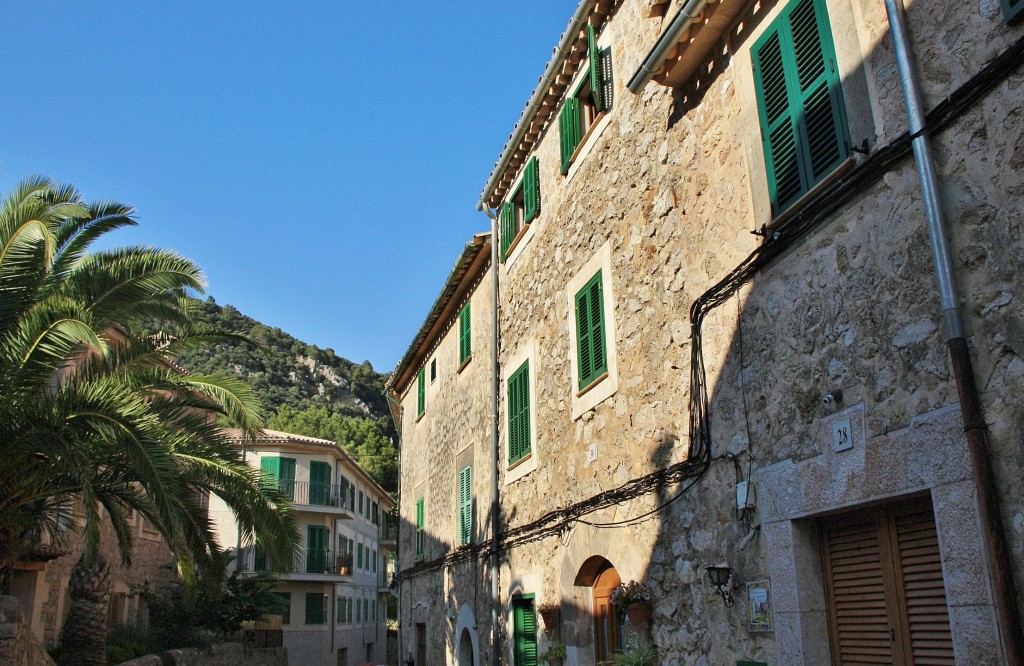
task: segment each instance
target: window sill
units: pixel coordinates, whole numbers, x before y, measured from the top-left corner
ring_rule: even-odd
[[[424,417],[426,412],[424,411],[418,414],[415,420],[416,424],[417,423]]]
[[[518,467],[526,462],[532,458],[532,452],[523,457],[508,465],[507,470],[510,471]]]
[[[456,373],[459,374],[469,365],[473,358],[471,353],[460,365],[457,369]]]
[[[585,387],[577,392],[574,396],[578,398],[581,397],[590,391],[594,388],[609,376],[609,372],[607,370],[593,380]]]
[[[807,203],[819,195],[821,191],[825,189],[850,172],[858,164],[857,156],[850,156],[803,195],[787,207],[767,224],[768,229],[776,228],[797,216],[807,207]]]
[[[505,252],[505,259],[508,260],[511,256],[516,247],[520,244],[520,242],[526,234],[532,222],[524,223],[522,227],[509,245]]]

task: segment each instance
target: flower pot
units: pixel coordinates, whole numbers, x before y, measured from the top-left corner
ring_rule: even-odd
[[[626,605],[625,609],[627,617],[631,626],[635,628],[649,625],[652,611],[651,603],[643,601],[638,601]]]
[[[555,629],[559,626],[560,618],[560,608],[542,608],[538,610],[543,620],[545,626],[549,631]]]

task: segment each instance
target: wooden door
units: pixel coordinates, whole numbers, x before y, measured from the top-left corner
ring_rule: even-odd
[[[306,573],[326,573],[327,558],[328,529],[324,527],[310,525],[307,529],[307,562]]]
[[[328,505],[330,487],[331,467],[328,463],[313,461],[310,464],[309,504],[314,505]]]
[[[595,580],[593,587],[593,607],[595,646],[595,657],[598,662],[609,659],[620,647],[620,622],[614,607],[610,600],[611,592],[622,582],[615,568],[608,568],[601,572]]]
[[[893,664],[900,666],[919,664],[955,664],[934,515],[929,497],[874,509],[849,513],[822,521],[820,527],[833,659],[833,664]]]

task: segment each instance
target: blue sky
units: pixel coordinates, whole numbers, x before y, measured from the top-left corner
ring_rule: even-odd
[[[410,2],[336,0],[332,2],[26,2],[6,2],[0,28],[0,191],[6,193],[26,175],[40,173],[77,186],[88,199],[115,199],[135,206],[141,226],[112,235],[114,243],[153,245],[176,250],[196,261],[208,275],[210,292],[217,301],[357,362],[369,359],[379,372],[392,369],[418,329],[465,242],[489,223],[474,207],[492,167],[577,4],[576,0]]]

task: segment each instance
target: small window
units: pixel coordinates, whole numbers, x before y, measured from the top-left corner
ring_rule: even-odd
[[[432,384],[435,381],[437,376],[437,363],[436,358],[431,360],[430,369],[430,380]]]
[[[272,612],[282,617],[282,623],[286,625],[290,624],[291,604],[291,593],[287,592],[272,592],[275,599],[275,603]]]
[[[1024,16],[1024,0],[1001,0],[1004,16],[1008,22],[1015,21]]]
[[[567,173],[575,157],[578,148],[602,112],[606,111],[609,105],[610,72],[605,71],[603,52],[598,46],[593,27],[588,24],[589,65],[582,81],[572,95],[567,97],[559,116],[561,171],[563,175]]]
[[[529,381],[529,360],[519,367],[508,380],[508,412],[509,434],[509,465],[513,464],[526,457],[531,453]]]
[[[505,261],[506,257],[517,243],[520,236],[525,230],[527,225],[533,221],[540,212],[540,197],[538,161],[534,156],[526,165],[521,183],[501,208],[500,219],[501,261]]]
[[[316,625],[325,624],[326,620],[326,612],[327,596],[320,593],[306,593],[305,600],[306,604],[305,624],[310,625]]]
[[[372,549],[371,554],[371,562],[372,566],[371,568],[373,573],[376,573],[378,570],[378,553],[376,549]]]
[[[459,541],[460,545],[469,544],[472,538],[472,519],[473,515],[472,496],[472,473],[470,465],[459,471]]]
[[[423,414],[425,410],[425,368],[421,368],[418,374],[418,384],[417,407],[417,417]]]
[[[423,559],[425,554],[424,514],[424,499],[420,498],[416,504],[416,532],[415,555],[417,560]]]
[[[797,200],[850,156],[850,139],[830,26],[824,0],[798,0],[788,5],[753,46],[752,55],[757,103],[773,216],[778,214]]]
[[[364,568],[363,559],[363,544],[359,543],[356,550],[357,556],[356,566],[359,570]]]
[[[460,312],[459,319],[459,360],[460,366],[468,361],[471,355],[471,316],[470,303],[468,300]]]
[[[608,370],[604,313],[604,303],[601,271],[600,271],[575,295],[575,315],[577,331],[578,387],[581,391],[602,377]]]

